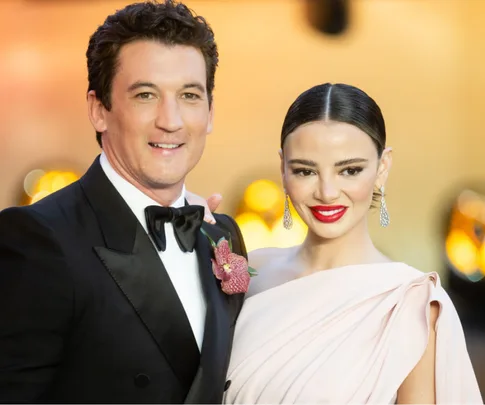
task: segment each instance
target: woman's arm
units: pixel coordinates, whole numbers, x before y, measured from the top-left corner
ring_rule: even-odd
[[[397,400],[397,404],[436,404],[435,381],[435,369],[436,347],[436,334],[435,327],[439,312],[439,304],[432,301],[430,311],[430,325],[428,345],[422,357],[416,366],[406,378],[398,390]]]

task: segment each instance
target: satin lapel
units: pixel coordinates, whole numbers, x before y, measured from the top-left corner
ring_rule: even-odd
[[[225,375],[230,346],[229,332],[230,322],[225,294],[221,291],[220,283],[215,277],[212,271],[212,265],[213,249],[206,236],[199,232],[196,243],[196,249],[199,261],[199,268],[201,280],[207,302],[207,311],[203,344],[202,348],[200,366],[185,403],[210,403],[214,397],[214,393],[225,382]],[[202,227],[216,243],[221,237],[229,237],[222,230],[205,222]]]
[[[98,218],[105,240],[106,246],[94,247],[94,250],[149,332],[186,390],[190,389],[199,365],[200,355],[191,327],[179,298],[157,252],[145,231],[129,208],[106,177],[99,163],[95,162],[82,180],[81,183],[90,203]],[[117,213],[116,218],[112,213]]]

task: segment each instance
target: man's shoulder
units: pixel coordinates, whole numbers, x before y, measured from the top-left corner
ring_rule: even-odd
[[[234,218],[229,215],[225,214],[212,213],[216,221],[216,226],[220,226],[225,228],[229,227],[233,228],[238,227],[236,222]]]
[[[79,207],[86,203],[78,182],[75,182],[70,185],[47,196],[41,200],[31,205],[21,206],[14,206],[6,208],[0,211],[0,227],[7,226],[13,226],[16,224],[32,224],[41,225],[54,229],[56,224],[63,223],[68,220],[76,217],[74,212],[79,212]]]
[[[215,226],[226,232],[229,232],[232,238],[236,237],[239,239],[243,238],[241,231],[237,223],[234,218],[229,215],[225,214],[213,214],[214,218],[215,218],[216,222]]]

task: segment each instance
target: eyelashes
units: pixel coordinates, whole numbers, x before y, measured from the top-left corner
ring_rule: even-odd
[[[302,177],[306,177],[316,173],[313,170],[301,168],[295,168],[291,170],[293,174]]]
[[[359,175],[364,169],[364,167],[358,166],[354,166],[350,167],[347,167],[339,172],[339,174],[345,177],[354,177]],[[293,168],[292,171],[293,175],[295,175],[301,177],[306,177],[318,174],[314,169],[304,168]]]
[[[363,167],[349,167],[347,168],[346,168],[341,172],[340,173],[346,176],[356,176],[361,173],[364,169]]]

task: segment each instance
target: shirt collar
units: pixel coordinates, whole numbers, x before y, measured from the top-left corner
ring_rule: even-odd
[[[103,170],[109,180],[133,212],[146,231],[145,207],[152,205],[162,206],[160,204],[141,191],[125,179],[115,171],[109,162],[103,151],[100,157],[100,163]],[[169,206],[177,208],[183,207],[185,204],[185,185],[183,185],[182,194]]]

